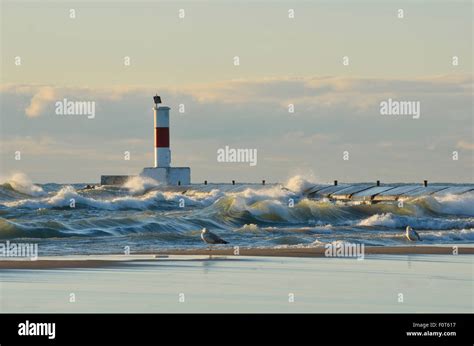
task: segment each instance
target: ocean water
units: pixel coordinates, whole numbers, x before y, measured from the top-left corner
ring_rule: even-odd
[[[128,246],[131,253],[146,252],[174,248],[205,248],[200,238],[200,231],[204,226],[228,241],[230,246],[253,247],[315,247],[342,241],[381,246],[414,245],[404,238],[404,228],[409,225],[416,229],[422,238],[421,245],[445,244],[474,244],[474,193],[420,197],[404,202],[403,208],[394,203],[367,204],[334,202],[325,199],[313,200],[305,197],[303,191],[312,184],[299,177],[295,177],[285,184],[255,185],[196,184],[189,187],[165,188],[150,180],[135,178],[121,186],[103,186],[88,190],[83,189],[86,184],[34,184],[21,174],[8,179],[0,185],[0,241],[38,243],[39,255],[90,254],[123,253]],[[288,207],[290,198],[294,200],[294,207]]]

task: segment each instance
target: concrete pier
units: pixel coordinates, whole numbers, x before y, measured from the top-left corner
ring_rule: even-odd
[[[102,175],[100,184],[103,185],[122,185],[130,178],[137,177],[133,175]]]
[[[463,194],[474,190],[474,185],[455,186],[437,185],[433,185],[429,186],[409,184],[405,185],[388,185],[380,186],[380,184],[341,184],[339,185],[316,185],[306,190],[304,194],[307,198],[317,199],[326,198],[337,201],[354,201],[377,202],[402,200],[424,196],[434,195],[436,196],[448,194]]]
[[[150,167],[148,168],[144,168],[140,175],[142,177],[147,177],[155,180],[159,182],[166,183],[166,185],[188,185],[191,183],[190,168],[188,167]]]

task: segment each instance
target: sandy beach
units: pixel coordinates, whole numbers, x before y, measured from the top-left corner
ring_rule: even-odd
[[[168,313],[189,312],[268,312],[272,313],[289,312],[472,312],[472,269],[474,258],[472,248],[460,247],[458,255],[451,255],[451,247],[429,247],[417,246],[396,248],[366,248],[365,259],[324,257],[320,249],[241,249],[241,256],[230,256],[228,250],[212,250],[212,257],[207,250],[192,251],[187,250],[149,254],[40,257],[38,261],[0,260],[0,312],[164,312]]]

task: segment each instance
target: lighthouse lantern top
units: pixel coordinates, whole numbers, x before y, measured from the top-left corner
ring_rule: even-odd
[[[161,102],[161,97],[157,95],[153,97],[154,101],[155,104],[157,105],[161,103],[162,101]]]

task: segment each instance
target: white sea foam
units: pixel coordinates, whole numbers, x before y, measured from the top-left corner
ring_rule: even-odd
[[[313,179],[309,179],[301,175],[297,175],[290,178],[285,185],[288,189],[296,193],[301,193],[315,185],[317,183],[315,183],[311,181]]]
[[[422,232],[421,235],[423,241],[431,241],[434,243],[456,242],[467,241],[474,241],[474,229],[463,229],[459,230],[454,230],[432,231]]]
[[[449,214],[466,215],[470,216],[474,216],[474,193],[472,192],[459,195],[449,194],[440,196],[438,197],[434,197],[440,205],[441,212]]]
[[[444,219],[432,217],[418,217],[395,215],[391,213],[384,213],[382,214],[376,214],[357,222],[356,226],[379,226],[393,228],[403,228],[409,225],[410,226],[416,229],[429,229],[433,230],[448,229],[454,229],[474,227],[474,219],[472,218],[464,219],[466,218],[456,219]]]
[[[154,206],[158,206],[160,202],[174,202],[178,204],[183,200],[186,206],[200,205],[205,206],[213,203],[219,196],[219,190],[212,190],[212,192],[196,194],[193,196],[188,196],[178,192],[165,192],[156,190],[152,190],[137,196],[122,196],[105,199],[97,199],[79,194],[72,186],[64,186],[54,194],[47,197],[31,199],[27,199],[5,202],[3,204],[8,207],[35,209],[65,208],[70,207],[72,202],[76,208],[85,207],[108,210],[135,209],[144,210]]]
[[[34,209],[64,208],[72,206],[77,207],[86,206],[99,209],[112,210],[116,210],[125,208],[138,209],[144,209],[161,197],[163,199],[160,193],[156,191],[151,192],[139,197],[126,196],[124,197],[118,197],[107,200],[103,200],[82,196],[71,186],[65,186],[52,196],[36,199],[27,199],[4,203],[5,206],[12,207]]]
[[[257,232],[261,231],[257,224],[256,224],[250,223],[252,224],[245,224],[236,231],[247,232]]]
[[[2,184],[8,184],[15,190],[21,193],[32,196],[42,196],[47,194],[40,186],[36,185],[32,182],[28,176],[23,173],[16,173],[5,179],[2,179]]]
[[[127,188],[133,194],[140,194],[144,193],[144,192],[156,187],[160,184],[155,180],[151,178],[147,177],[136,176],[128,179],[123,185],[123,187]]]

